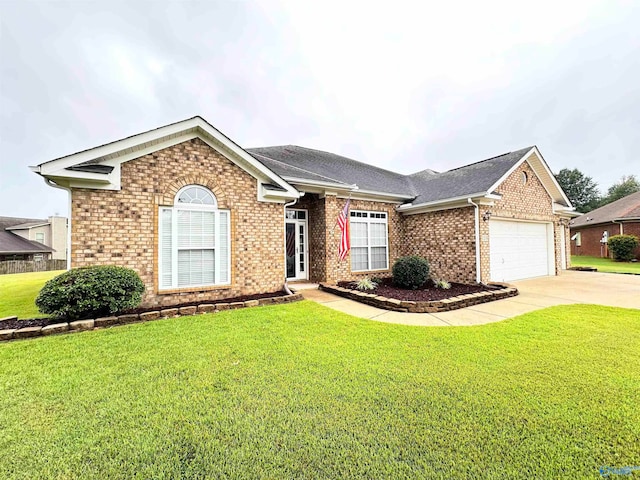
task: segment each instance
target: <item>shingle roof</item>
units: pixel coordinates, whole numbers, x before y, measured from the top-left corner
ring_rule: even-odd
[[[571,224],[571,228],[604,223],[608,223],[614,220],[625,219],[631,219],[640,218],[640,192],[636,192],[604,206],[594,210],[574,219]]]
[[[488,191],[505,174],[534,147],[529,147],[444,172],[432,175],[425,175],[424,171],[411,175],[418,194],[413,203],[418,204],[475,194]]]
[[[314,176],[320,175],[327,181],[349,185],[357,184],[361,190],[390,193],[399,195],[406,194],[411,190],[410,182],[407,176],[376,167],[345,157],[331,153],[293,145],[277,146],[245,149],[257,159],[273,170],[279,175],[286,177],[300,177],[312,180]],[[290,174],[285,168],[292,167],[298,168],[294,174]],[[279,163],[268,163],[267,159],[274,160]]]
[[[13,226],[37,222],[37,224],[46,223],[46,220],[25,218],[5,217],[0,217],[0,253],[5,254],[38,253],[53,252],[53,249],[38,242],[28,240],[5,229]]]
[[[404,175],[370,165],[345,157],[327,152],[291,145],[247,149],[254,157],[283,177],[327,181],[348,185],[356,183],[361,190],[365,190],[413,197],[413,204],[425,203],[486,192],[533,147],[522,149],[441,173],[426,169],[411,175]]]
[[[246,150],[257,160],[264,164],[278,175],[293,178],[298,178],[316,181],[341,184],[348,187],[349,185],[339,180],[328,177],[324,175],[318,174],[305,170],[294,165],[288,164],[257,152],[252,149]]]

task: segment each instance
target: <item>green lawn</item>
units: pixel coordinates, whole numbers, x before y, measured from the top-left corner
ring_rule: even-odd
[[[34,302],[40,290],[46,281],[62,273],[64,271],[49,271],[45,272],[37,272],[17,274],[0,275],[0,318],[8,316],[16,315],[20,318],[29,318],[47,316],[38,312]]]
[[[640,311],[582,305],[554,307],[495,324],[474,327],[428,328],[393,325],[358,319],[307,301],[294,304],[255,308],[137,324],[96,331],[0,344],[0,451],[0,478],[247,478],[597,478],[599,467],[640,465]]]
[[[631,273],[640,274],[640,262],[617,262],[608,258],[604,258],[588,256],[579,256],[571,255],[571,266],[594,267],[600,272],[611,273]]]

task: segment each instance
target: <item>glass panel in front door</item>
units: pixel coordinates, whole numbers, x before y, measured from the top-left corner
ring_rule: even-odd
[[[287,278],[292,278],[296,277],[296,227],[295,223],[286,222],[286,242],[285,246],[286,252],[286,274]]]
[[[299,229],[299,255],[298,253],[299,261],[299,272],[304,275],[305,269],[305,253],[306,253],[304,248],[305,244],[305,226],[302,222],[298,225]]]

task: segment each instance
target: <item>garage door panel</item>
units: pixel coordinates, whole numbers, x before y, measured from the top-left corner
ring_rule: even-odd
[[[490,220],[490,276],[493,281],[509,281],[540,276],[549,275],[549,248],[547,224],[496,220]]]

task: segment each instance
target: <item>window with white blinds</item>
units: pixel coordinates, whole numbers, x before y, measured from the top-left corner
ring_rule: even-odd
[[[383,270],[388,268],[388,241],[387,216],[386,212],[371,212],[352,210],[350,214],[351,258],[351,271]]]
[[[217,209],[216,197],[207,189],[200,186],[189,186],[180,190],[176,196],[174,207],[160,207],[159,224],[159,283],[161,289],[192,287],[230,284],[230,217],[228,211]]]

